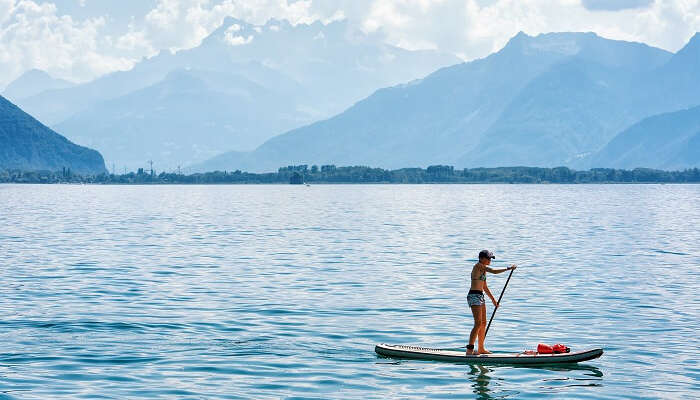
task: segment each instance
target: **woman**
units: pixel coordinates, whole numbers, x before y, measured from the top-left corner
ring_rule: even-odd
[[[479,254],[479,262],[475,264],[471,272],[471,286],[467,298],[468,303],[471,309],[474,319],[474,326],[471,332],[466,353],[467,355],[482,354],[490,354],[491,352],[485,349],[484,345],[486,324],[486,309],[485,305],[484,292],[489,296],[495,308],[499,306],[486,283],[486,272],[497,274],[516,268],[516,265],[501,269],[494,269],[489,267],[491,260],[496,258],[489,250],[482,250]],[[479,342],[478,350],[474,352],[474,344],[478,336]]]

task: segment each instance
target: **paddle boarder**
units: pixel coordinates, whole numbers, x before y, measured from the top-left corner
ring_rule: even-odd
[[[483,250],[478,254],[479,262],[475,264],[471,272],[471,284],[467,299],[474,318],[474,326],[471,331],[466,352],[467,355],[480,354],[488,354],[492,353],[484,348],[486,322],[486,310],[484,292],[487,294],[496,308],[498,307],[498,303],[490,291],[486,283],[486,273],[498,274],[516,268],[516,265],[501,269],[489,268],[492,259],[496,259],[493,253],[487,250]],[[478,350],[474,351],[474,345],[478,337],[479,343]]]

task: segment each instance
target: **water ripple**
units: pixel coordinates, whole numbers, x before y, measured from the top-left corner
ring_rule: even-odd
[[[697,358],[700,300],[695,294],[700,273],[699,185],[464,185],[170,186],[3,185],[0,189],[0,277],[3,286],[0,295],[0,399],[93,398],[209,398],[232,399],[420,398],[541,399],[693,398],[700,390]],[[463,349],[472,319],[465,303],[466,277],[479,249],[488,248],[497,253],[497,267],[515,262],[522,266],[514,275],[488,337],[491,349],[517,352],[544,343],[563,342],[576,349],[602,345],[607,350],[603,358],[579,365],[540,368],[503,366],[489,367],[378,358],[372,348],[378,341]],[[504,275],[489,277],[489,287],[498,294],[505,279]]]

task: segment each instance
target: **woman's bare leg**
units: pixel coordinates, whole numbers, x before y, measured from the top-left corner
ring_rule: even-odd
[[[473,314],[474,320],[474,325],[471,331],[469,339],[469,345],[474,345],[478,335],[478,333],[482,324],[481,321],[481,315],[482,315],[480,310],[481,306],[469,306]],[[475,351],[468,348],[465,354],[476,354]]]
[[[480,323],[478,331],[479,345],[478,350],[478,354],[491,354],[491,352],[485,349],[484,344],[485,339],[486,319],[486,309],[485,305],[481,305],[483,306],[479,306],[480,310]]]

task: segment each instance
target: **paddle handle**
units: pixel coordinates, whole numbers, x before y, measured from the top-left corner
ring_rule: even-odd
[[[512,268],[502,291],[497,302],[497,307],[495,307],[485,331],[484,338],[487,334],[489,329],[499,305],[502,298],[504,294],[505,290],[514,271]]]

